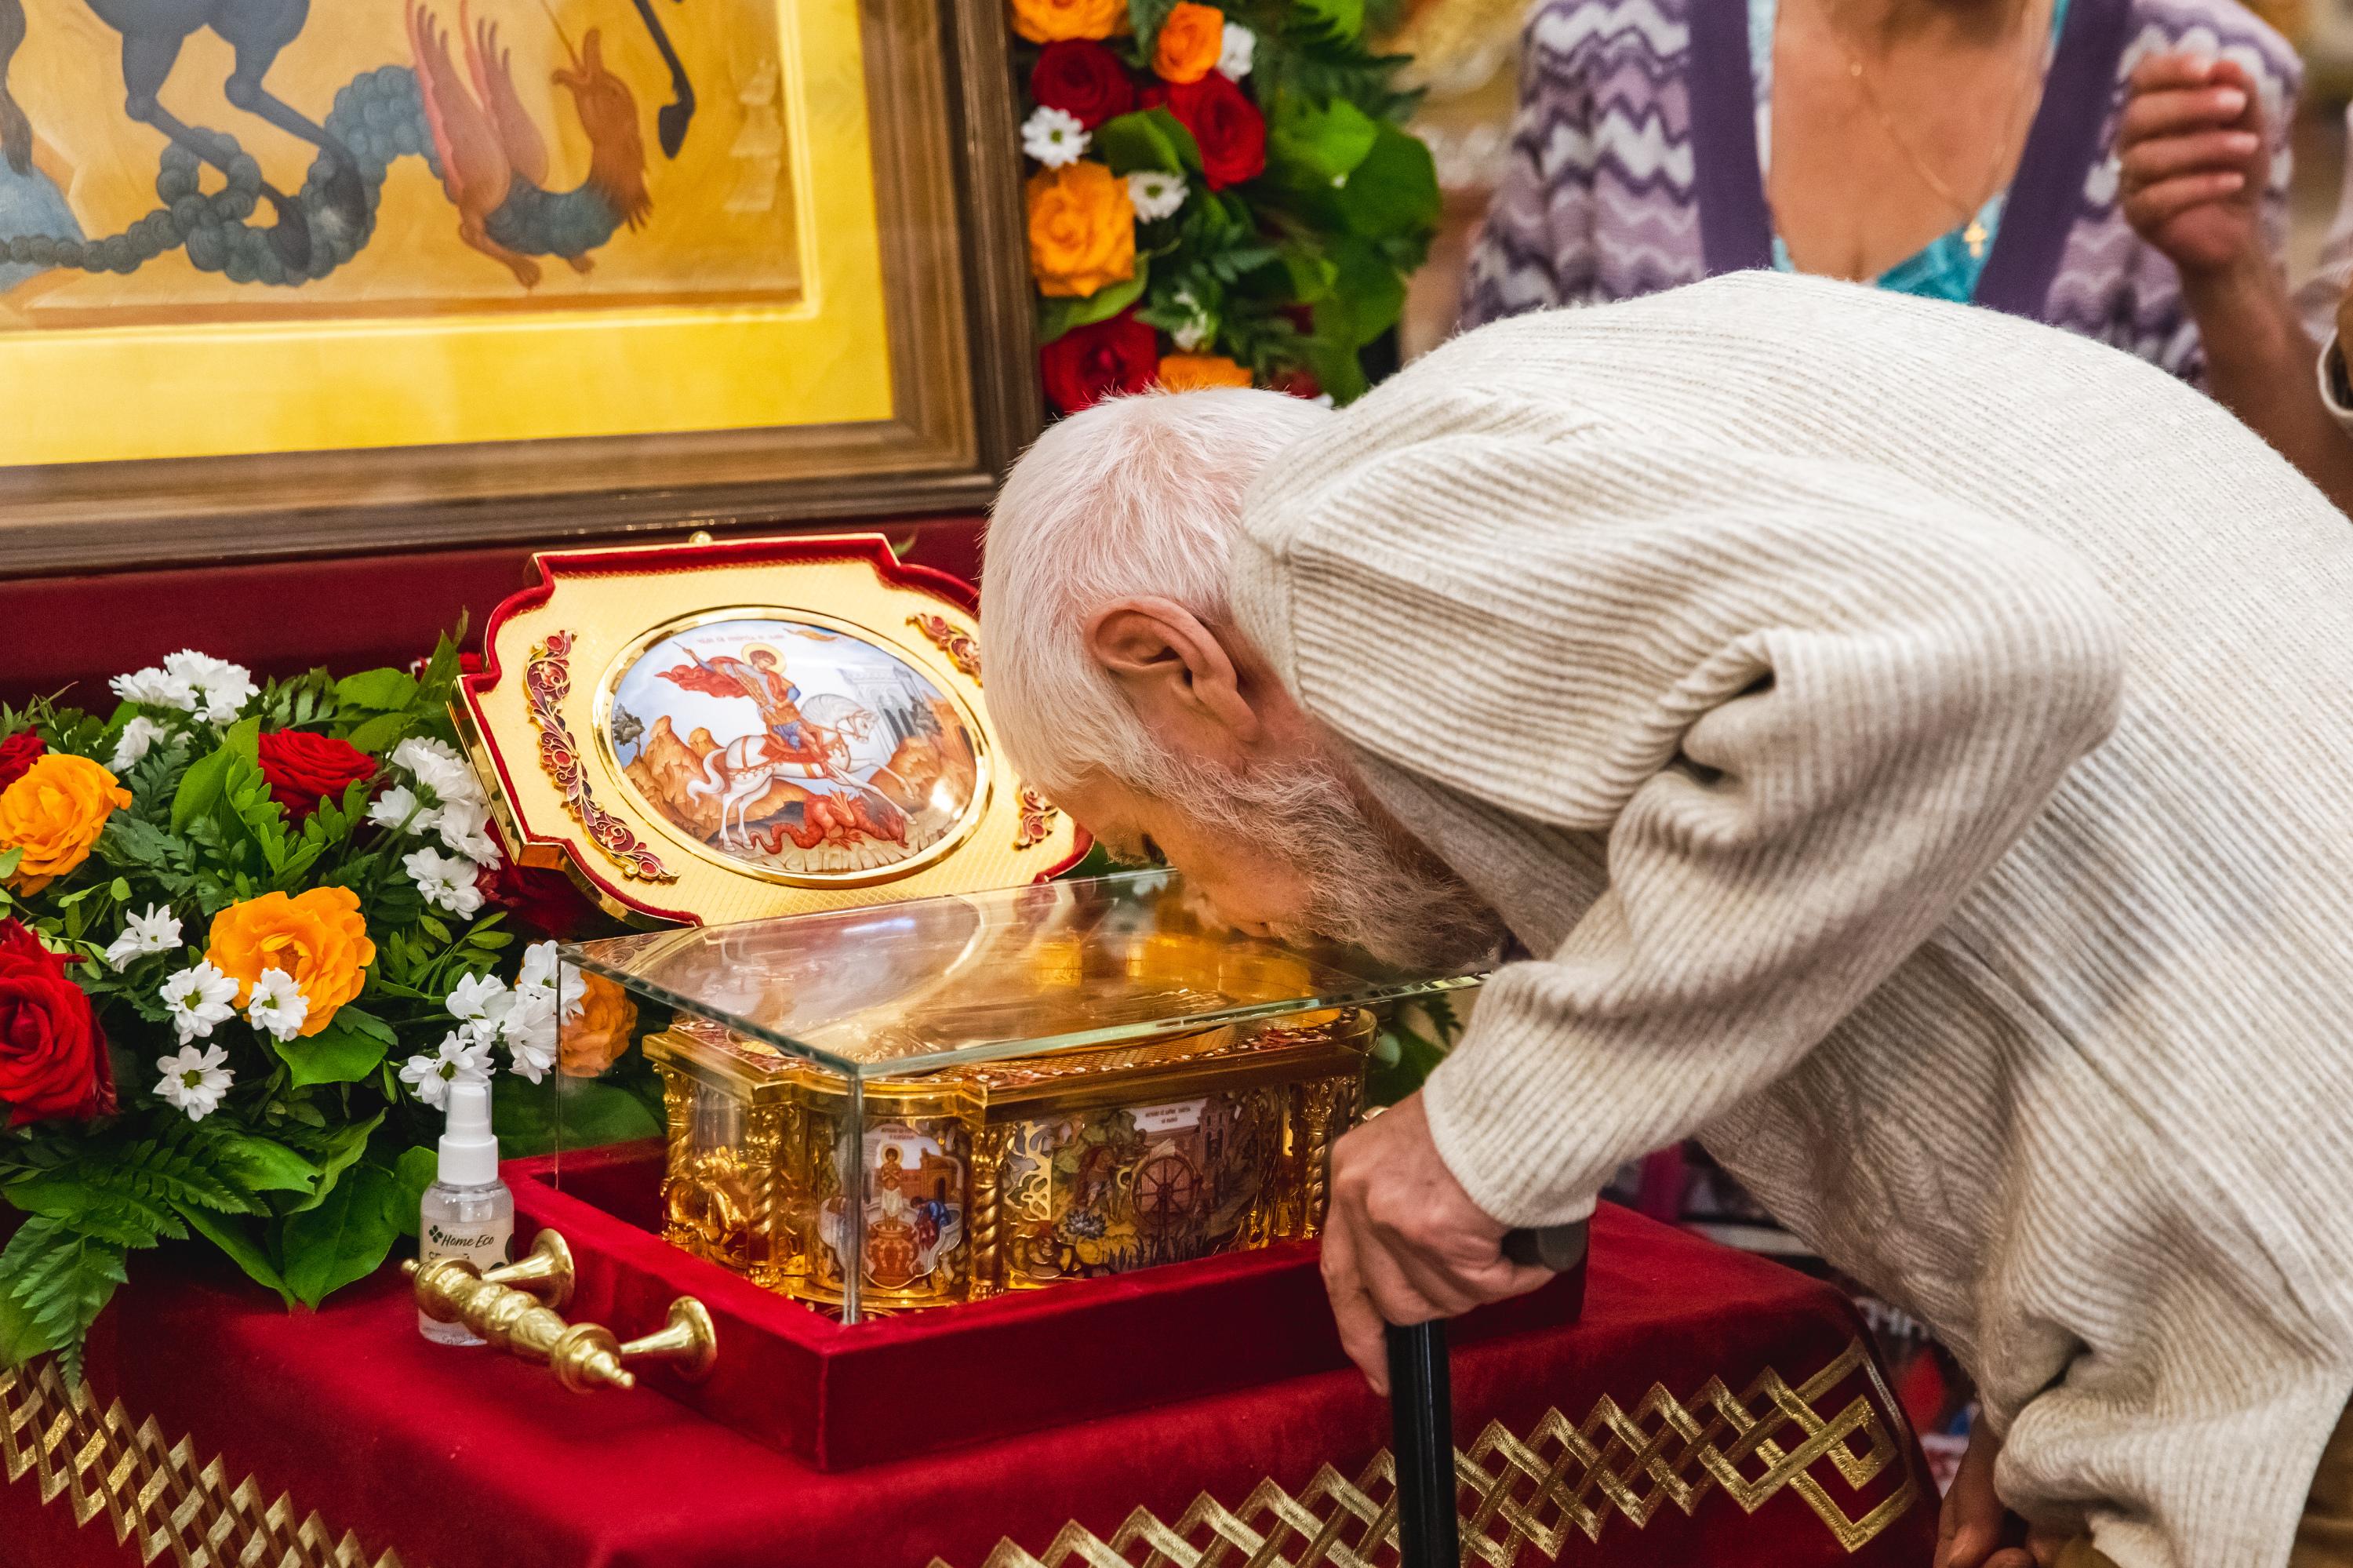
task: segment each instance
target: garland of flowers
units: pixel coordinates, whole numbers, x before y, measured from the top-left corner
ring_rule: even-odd
[[[1400,125],[1413,101],[1394,85],[1403,60],[1367,48],[1366,0],[1229,0],[1225,8],[1181,0],[1009,0],[1025,94],[1024,151],[1038,167],[1027,184],[1029,254],[1038,290],[1041,373],[1051,403],[1069,413],[1114,393],[1252,384],[1346,402],[1366,388],[1358,353],[1397,323],[1409,275],[1424,259],[1440,214],[1440,194],[1429,150]]]
[[[83,1340],[135,1250],[200,1238],[288,1301],[311,1304],[374,1271],[416,1219],[450,1082],[498,1072],[536,1084],[558,1063],[555,943],[516,948],[510,912],[554,927],[549,890],[504,861],[480,784],[452,744],[448,705],[459,659],[447,640],[418,674],[384,668],[336,681],[322,673],[259,685],[242,667],[187,651],[111,683],[121,704],[104,718],[46,702],[0,713],[0,1199],[26,1216],[0,1253],[0,1367],[50,1351],[78,1377]],[[609,998],[595,999],[594,1030],[628,1033]],[[580,1070],[593,1076],[612,1053],[586,1041]],[[563,1026],[564,1070],[574,1071],[575,1019]]]

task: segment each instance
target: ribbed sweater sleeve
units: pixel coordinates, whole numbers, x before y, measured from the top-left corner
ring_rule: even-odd
[[[1425,1098],[1440,1152],[1483,1210],[1509,1224],[1551,1224],[1580,1216],[1620,1162],[1687,1134],[1790,1068],[1938,925],[1965,890],[2012,844],[2067,769],[2114,725],[2123,678],[2122,636],[2112,608],[2082,563],[2061,547],[1991,518],[1956,509],[1878,471],[1693,448],[1620,431],[1600,441],[1536,406],[1465,395],[1369,411],[1256,496],[1232,582],[1238,613],[1313,714],[1369,754],[1530,821],[1604,838],[1609,887],[1548,957],[1505,967],[1484,990],[1463,1043],[1430,1079]]]

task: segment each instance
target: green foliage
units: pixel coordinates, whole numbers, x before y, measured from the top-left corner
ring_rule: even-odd
[[[185,709],[124,703],[100,715],[41,701],[0,711],[0,738],[30,728],[53,747],[108,763],[138,719],[148,748],[117,773],[132,801],[110,816],[85,863],[33,895],[0,890],[0,917],[26,922],[51,949],[80,960],[70,970],[111,1045],[121,1110],[108,1118],[0,1128],[0,1201],[25,1217],[0,1258],[0,1365],[51,1351],[76,1376],[84,1336],[137,1253],[168,1242],[210,1246],[285,1301],[313,1304],[378,1266],[413,1218],[441,1118],[416,1101],[396,1074],[399,1059],[431,1052],[458,1022],[448,1012],[449,989],[470,975],[513,972],[520,948],[497,910],[466,917],[427,907],[400,862],[419,837],[368,820],[375,791],[406,780],[388,754],[410,736],[452,744],[448,704],[460,671],[457,638],[445,638],[420,673],[380,669],[335,679],[322,670],[264,683],[237,715],[217,722]],[[211,1023],[191,1049],[217,1051],[231,1079],[217,1097],[184,1109],[162,1094],[156,1062],[183,1047],[164,983],[205,957],[214,918],[240,901],[331,885],[352,889],[376,954],[359,991],[310,1036],[280,1042],[240,1015]],[[378,772],[294,821],[272,796],[260,762],[262,736],[292,728],[339,738],[373,757]],[[108,951],[132,919],[153,909],[177,918],[181,937],[165,951]],[[589,1107],[605,1119],[647,1116],[641,1097],[621,1092],[618,1107]],[[0,848],[0,882],[22,857]]]
[[[1366,1092],[1368,1104],[1384,1107],[1394,1104],[1417,1091],[1461,1034],[1461,1023],[1450,998],[1441,994],[1402,1006],[1383,1022],[1366,1075]]]

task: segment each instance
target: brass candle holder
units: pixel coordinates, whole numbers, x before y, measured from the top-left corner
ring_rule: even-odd
[[[466,1258],[444,1258],[421,1267],[415,1259],[402,1264],[420,1310],[436,1320],[460,1324],[491,1345],[550,1367],[563,1385],[577,1393],[601,1386],[631,1389],[637,1382],[626,1362],[668,1361],[680,1376],[692,1382],[707,1375],[716,1358],[716,1330],[706,1308],[691,1297],[673,1301],[665,1328],[624,1344],[601,1324],[570,1324],[557,1309],[570,1300],[575,1276],[568,1246],[558,1233],[543,1231],[526,1257],[483,1272]]]

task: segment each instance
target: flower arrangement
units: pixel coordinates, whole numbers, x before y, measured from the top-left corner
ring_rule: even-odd
[[[121,705],[104,717],[44,702],[0,713],[0,1197],[25,1216],[0,1253],[0,1366],[53,1351],[74,1377],[89,1328],[124,1276],[128,1254],[170,1240],[201,1240],[288,1301],[311,1305],[377,1268],[416,1216],[449,1083],[468,1074],[540,1081],[559,1057],[554,942],[517,948],[509,911],[531,906],[501,853],[480,783],[452,744],[447,705],[459,660],[448,641],[417,673],[389,670],[257,683],[242,667],[186,652],[112,682]]]
[[[1009,0],[1024,92],[1029,252],[1038,292],[1041,376],[1052,404],[1070,413],[1113,393],[1254,384],[1347,402],[1366,385],[1358,354],[1398,320],[1408,276],[1424,259],[1440,214],[1440,192],[1430,152],[1400,124],[1413,100],[1394,85],[1403,60],[1367,48],[1366,0],[1229,0],[1224,7],[1185,0]]]

